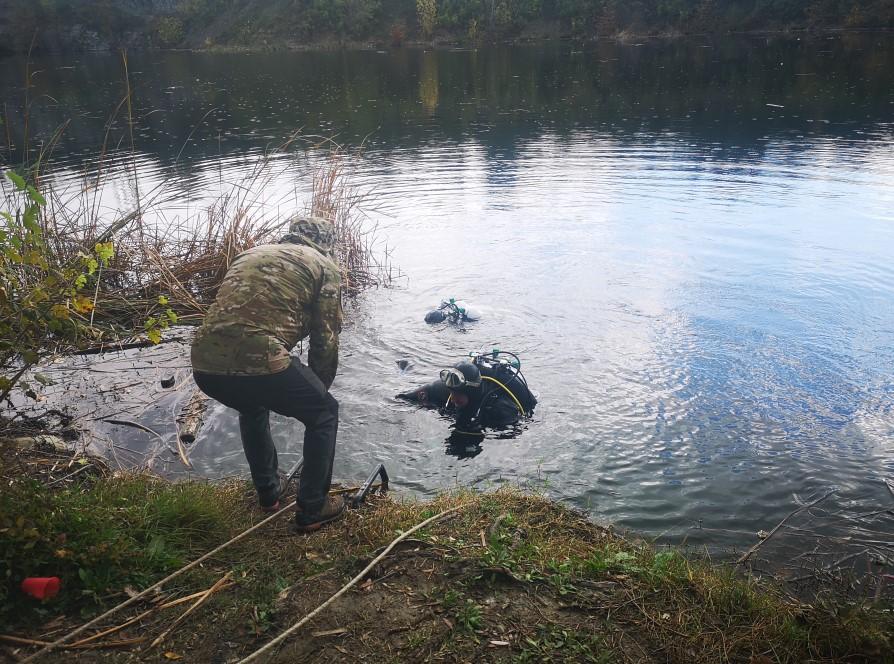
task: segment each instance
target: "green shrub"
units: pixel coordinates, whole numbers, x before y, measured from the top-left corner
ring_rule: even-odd
[[[174,46],[182,41],[184,34],[184,28],[183,23],[179,18],[169,16],[160,18],[156,21],[155,32],[157,41],[163,46]]]
[[[47,202],[35,186],[13,171],[7,171],[6,176],[13,184],[15,192],[4,200],[8,209],[0,210],[3,225],[0,229],[0,402],[4,399],[26,370],[61,343],[73,344],[96,333],[92,316],[96,301],[95,292],[91,287],[96,284],[102,269],[114,255],[114,248],[111,242],[98,242],[89,252],[81,250],[70,253],[68,260],[59,260],[58,247],[50,246],[41,212]]]
[[[425,38],[431,38],[437,25],[438,17],[438,11],[437,0],[416,0],[417,14],[421,30]]]
[[[34,480],[21,480],[4,487],[0,502],[0,624],[10,625],[27,621],[38,613],[70,611],[102,604],[104,596],[125,586],[144,587],[229,536],[231,505],[221,499],[221,491],[206,483],[169,483],[149,477],[132,476],[124,478],[101,480],[88,491],[78,487],[53,492]],[[22,579],[29,576],[58,576],[62,583],[60,595],[41,605],[18,589]]]

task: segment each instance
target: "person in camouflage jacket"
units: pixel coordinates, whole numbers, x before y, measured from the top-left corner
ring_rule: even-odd
[[[298,419],[305,425],[303,453],[304,463],[299,481],[297,522],[299,530],[310,531],[342,514],[344,500],[329,496],[338,422],[338,402],[328,391],[336,375],[338,363],[338,340],[342,322],[340,269],[330,256],[335,241],[332,223],[320,218],[299,216],[291,219],[288,232],[279,243],[258,246],[239,254],[228,269],[217,295],[193,341],[191,355],[194,377],[203,393],[238,411],[243,447],[263,511],[275,511],[285,488],[269,426],[269,410]],[[309,335],[308,367],[290,355],[290,351]]]

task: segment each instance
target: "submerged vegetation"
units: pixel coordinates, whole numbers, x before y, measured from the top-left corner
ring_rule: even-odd
[[[290,534],[288,511],[138,603],[80,635],[81,647],[56,652],[55,661],[70,661],[86,648],[114,648],[105,656],[114,661],[155,661],[163,651],[168,659],[236,661],[261,648],[336,592],[401,532],[447,509],[460,509],[405,540],[352,589],[284,643],[268,661],[385,661],[790,662],[883,661],[891,654],[892,614],[872,603],[826,606],[795,601],[777,590],[673,551],[627,540],[540,496],[506,489],[491,493],[451,492],[426,503],[378,498],[341,522],[308,537]],[[70,481],[71,467],[95,462],[38,449],[4,456],[0,558],[4,568],[0,640],[25,656],[29,647],[46,643],[50,623],[56,638],[260,521],[249,486],[239,483],[166,483],[146,475],[110,475],[100,463]],[[56,598],[41,603],[19,592],[18,585],[24,575],[60,575],[63,589]],[[189,605],[177,602],[220,581],[212,597],[154,649],[150,645]]]
[[[474,43],[530,36],[570,36],[586,38],[636,34],[684,34],[762,30],[855,28],[894,28],[894,4],[889,0],[664,0],[660,2],[625,2],[618,0],[299,0],[150,0],[141,3],[79,2],[72,0],[9,0],[5,21],[0,17],[0,41],[8,51],[27,51],[34,38],[39,49],[101,49],[125,46],[168,48],[200,48],[231,46],[259,49],[277,46],[296,47],[347,40],[399,44],[406,39],[426,40],[439,39]]]

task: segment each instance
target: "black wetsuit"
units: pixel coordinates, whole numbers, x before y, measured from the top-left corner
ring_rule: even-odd
[[[531,414],[537,401],[524,382],[511,369],[495,370],[483,369],[481,387],[467,392],[470,399],[469,404],[462,408],[458,408],[449,400],[450,392],[444,382],[438,380],[416,389],[397,396],[427,407],[439,408],[442,412],[455,415],[458,429],[466,429],[470,432],[483,428],[503,428],[515,424],[521,416]],[[514,398],[500,385],[493,380],[498,381],[512,392]],[[516,398],[523,409],[521,411],[516,403]]]

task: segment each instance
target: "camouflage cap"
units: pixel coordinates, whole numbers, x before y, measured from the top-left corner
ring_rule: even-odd
[[[288,232],[280,239],[280,243],[308,244],[320,249],[325,253],[331,252],[335,243],[335,229],[332,223],[321,217],[297,215],[290,219]]]

